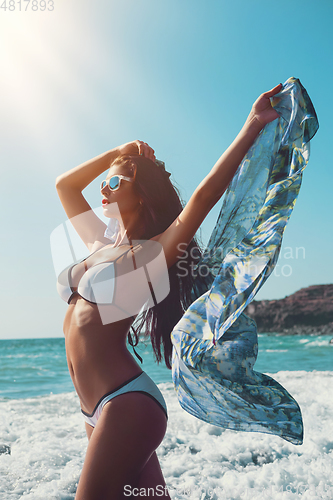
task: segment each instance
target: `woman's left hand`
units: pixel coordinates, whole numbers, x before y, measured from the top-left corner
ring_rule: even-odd
[[[136,140],[122,145],[117,148],[118,150],[118,154],[121,155],[142,155],[152,160],[153,161],[155,161],[155,157],[154,150],[146,143],[142,141]]]
[[[251,117],[258,121],[262,128],[267,124],[279,117],[279,115],[274,109],[271,104],[270,99],[272,97],[281,91],[283,85],[279,84],[271,90],[260,95],[253,105],[250,115],[252,115]]]

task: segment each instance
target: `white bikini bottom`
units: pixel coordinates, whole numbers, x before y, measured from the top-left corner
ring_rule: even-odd
[[[114,398],[122,394],[133,392],[139,392],[145,394],[155,400],[156,403],[160,406],[167,416],[167,409],[165,401],[161,392],[153,381],[144,371],[139,374],[131,378],[114,390],[104,395],[96,405],[92,414],[87,413],[81,409],[85,420],[90,426],[95,427],[105,405]]]

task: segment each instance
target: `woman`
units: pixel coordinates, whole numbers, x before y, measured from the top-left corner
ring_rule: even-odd
[[[155,488],[156,498],[170,498],[166,490],[160,496],[165,483],[155,451],[164,437],[167,422],[166,407],[162,396],[126,348],[126,339],[139,307],[148,301],[148,294],[140,289],[135,296],[135,286],[119,287],[119,307],[97,301],[89,286],[96,275],[95,268],[113,261],[118,278],[129,273],[135,260],[145,259],[145,245],[131,246],[132,240],[149,240],[162,246],[167,266],[170,272],[170,295],[148,312],[145,324],[151,327],[153,346],[157,359],[161,359],[162,344],[166,363],[170,368],[171,346],[169,334],[190,301],[190,272],[182,285],[177,284],[176,264],[182,257],[182,250],[196,245],[194,237],[203,220],[225,191],[241,161],[264,126],[279,117],[269,100],[283,88],[280,84],[263,94],[256,101],[239,135],[196,189],[183,210],[167,175],[155,161],[154,150],[142,141],[134,141],[113,149],[57,177],[56,186],[61,202],[76,231],[90,251],[90,257],[73,267],[60,277],[59,291],[69,304],[64,323],[68,367],[84,413],[89,444],[75,499],[128,498],[131,488]],[[94,214],[82,194],[83,189],[107,169],[106,179],[101,186],[104,214],[108,217],[118,219],[119,229],[116,240],[112,245],[105,235],[106,226]],[[149,199],[164,197],[174,212],[154,209]],[[126,292],[128,301],[137,301],[136,307],[126,307]],[[164,304],[167,300],[172,316],[165,314]],[[191,259],[185,259],[185,264],[190,267]],[[156,171],[155,184],[150,181]],[[119,309],[124,309],[122,317]],[[115,319],[110,319],[114,311]],[[122,245],[125,239],[129,244]]]

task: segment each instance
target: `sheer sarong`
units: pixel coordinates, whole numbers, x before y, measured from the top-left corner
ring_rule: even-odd
[[[193,291],[193,302],[175,327],[171,335],[173,346],[172,376],[181,407],[203,421],[228,429],[261,432],[277,435],[294,444],[303,444],[303,425],[301,411],[297,403],[287,390],[271,377],[253,370],[258,351],[257,329],[255,322],[243,312],[274,269],[280,251],[283,233],[292,211],[301,185],[303,171],[309,159],[309,142],[318,129],[318,122],[314,108],[306,91],[298,79],[290,78],[284,85],[282,91],[272,99],[272,104],[281,117],[264,128],[240,165],[225,194],[224,201],[217,222],[202,258],[195,270],[196,276]]]

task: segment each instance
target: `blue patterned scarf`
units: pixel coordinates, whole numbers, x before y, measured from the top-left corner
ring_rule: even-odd
[[[202,258],[196,267],[196,277],[193,289],[193,302],[175,327],[171,335],[173,346],[172,374],[180,405],[191,414],[211,424],[234,430],[263,432],[277,435],[294,444],[303,444],[303,425],[301,412],[296,400],[273,378],[253,370],[258,351],[257,329],[255,322],[243,312],[272,272],[277,262],[284,230],[294,207],[302,181],[302,173],[309,159],[309,142],[318,129],[318,120],[310,98],[298,79],[289,78],[280,92],[272,100],[272,104],[281,117],[268,124],[262,131],[240,165],[224,196],[224,201],[217,222]]]

